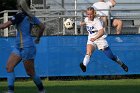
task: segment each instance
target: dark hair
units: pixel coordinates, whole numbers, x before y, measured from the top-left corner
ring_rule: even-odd
[[[87,10],[90,10],[95,11],[93,7],[88,7]]]
[[[96,12],[94,8],[93,7],[89,7],[88,6],[87,11],[93,11],[94,13],[95,16],[96,14]]]

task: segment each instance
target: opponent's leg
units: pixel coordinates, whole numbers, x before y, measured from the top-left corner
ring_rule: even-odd
[[[45,93],[45,90],[41,80],[39,76],[37,75],[36,75],[34,67],[34,60],[32,59],[30,60],[28,60],[24,62],[24,66],[28,75],[32,78],[37,87],[39,91],[39,93]]]
[[[117,56],[113,55],[113,54],[110,48],[108,47],[103,50],[103,51],[107,57],[111,59],[120,65],[124,70],[124,71],[128,72],[128,68]]]
[[[8,93],[14,93],[14,85],[15,79],[14,68],[21,60],[21,58],[15,54],[13,53],[12,53],[9,58],[7,64],[6,68],[7,72],[8,88]]]
[[[85,51],[87,51],[82,63],[80,63],[80,67],[84,73],[85,71],[86,73],[86,67],[88,64],[90,60],[90,56],[91,56],[94,49],[95,49],[93,45],[89,44],[87,44],[87,50]]]

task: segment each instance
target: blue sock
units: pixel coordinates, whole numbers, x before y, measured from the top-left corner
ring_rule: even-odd
[[[103,51],[107,57],[114,61],[118,60],[116,59],[118,58],[114,55],[113,54],[110,48],[108,47]]]
[[[7,73],[8,86],[8,91],[14,91],[14,88],[15,76],[14,72],[9,72],[11,73]]]
[[[34,84],[35,83],[38,88],[39,92],[40,91],[44,90],[44,88],[41,80],[39,76],[35,75],[33,77]]]

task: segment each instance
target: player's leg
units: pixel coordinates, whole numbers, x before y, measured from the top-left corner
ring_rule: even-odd
[[[128,71],[128,67],[117,57],[113,54],[109,46],[107,41],[102,37],[101,36],[100,40],[96,41],[96,46],[97,44],[98,49],[103,51],[107,57],[119,64],[126,72]]]
[[[41,80],[39,76],[37,75],[36,75],[34,67],[34,60],[32,59],[30,60],[24,61],[24,66],[26,70],[26,73],[31,77],[38,88],[39,92],[46,93],[41,91],[45,91]]]
[[[44,87],[40,78],[35,72],[34,63],[34,59],[36,52],[36,51],[35,47],[31,47],[29,48],[25,48],[23,54],[24,56],[23,57],[24,65],[26,72],[33,80],[37,87],[39,91],[39,93],[45,93],[45,91]]]
[[[113,19],[113,23],[112,24],[114,28],[115,26],[116,30],[116,34],[121,34],[122,30],[123,23],[122,20],[118,19]]]
[[[85,71],[86,73],[86,67],[88,64],[90,60],[90,58],[92,54],[93,50],[94,52],[95,47],[91,44],[87,44],[86,53],[85,57],[84,58],[82,63],[80,63],[80,67],[84,73]]]
[[[93,45],[89,44],[88,43],[86,50],[86,54],[84,58],[83,63],[86,67],[87,66],[90,60],[90,58],[94,49],[95,49]]]
[[[126,72],[128,71],[128,67],[116,56],[113,54],[109,46],[108,47],[103,50],[103,51],[107,57],[119,64]]]
[[[15,80],[14,67],[21,61],[21,57],[13,53],[12,52],[8,60],[6,68],[7,72],[8,88],[8,93],[14,93],[14,84]]]

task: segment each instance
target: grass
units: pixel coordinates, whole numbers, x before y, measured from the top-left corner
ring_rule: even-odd
[[[47,93],[140,93],[140,79],[124,79],[120,80],[84,80],[68,81],[53,81],[43,80],[44,85],[47,91]],[[16,81],[15,84],[15,93],[38,93],[37,90],[37,89],[33,82],[29,80],[25,80],[23,81]],[[0,93],[2,93],[7,90],[7,82],[5,81],[1,81],[0,84]]]

